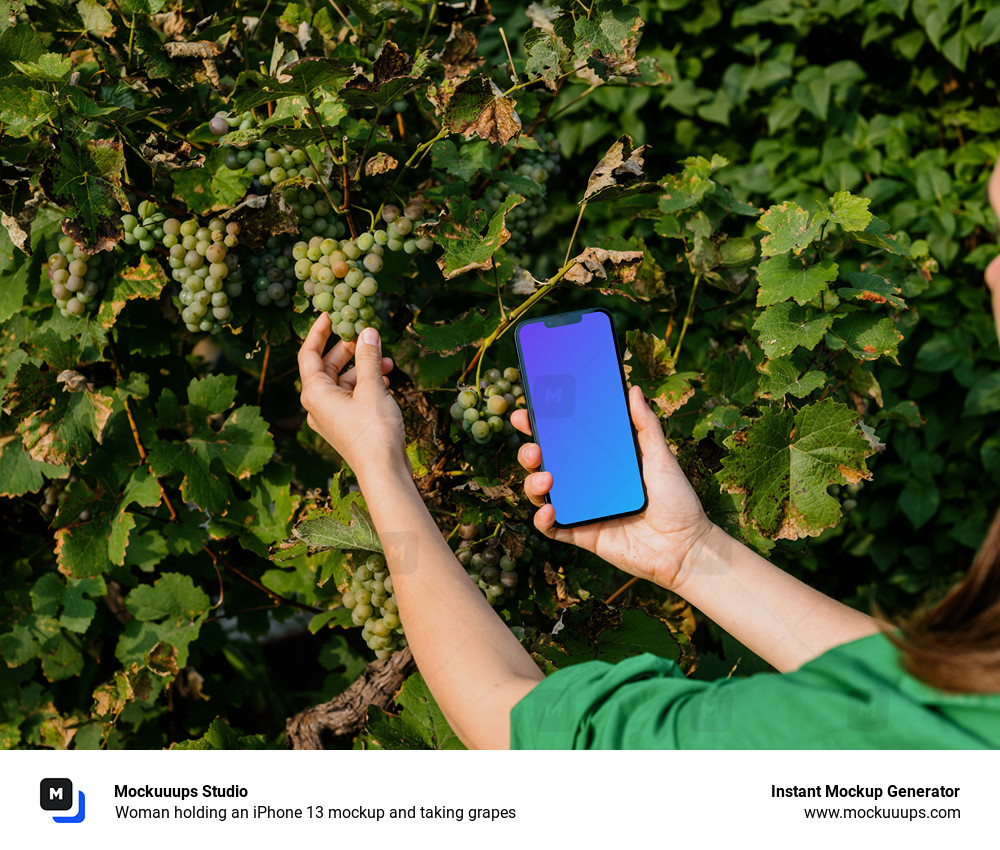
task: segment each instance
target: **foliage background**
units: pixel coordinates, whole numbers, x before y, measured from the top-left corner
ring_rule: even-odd
[[[848,604],[902,613],[947,587],[967,565],[997,504],[995,482],[1000,474],[1000,371],[982,271],[996,251],[996,223],[990,219],[984,184],[998,153],[1000,11],[987,2],[883,0],[767,0],[763,3],[661,0],[634,4],[646,22],[639,51],[672,78],[668,85],[590,85],[574,78],[557,90],[546,127],[561,140],[563,172],[548,190],[547,213],[536,225],[531,272],[541,280],[561,268],[591,168],[623,132],[646,145],[645,170],[654,179],[678,170],[685,157],[722,155],[731,163],[711,177],[757,208],[791,200],[810,210],[842,189],[871,199],[871,210],[930,254],[920,268],[896,269],[909,307],[894,319],[904,337],[897,360],[869,364],[884,404],[870,406],[869,421],[888,448],[868,461],[875,478],[853,493],[840,492],[844,521],[817,537],[781,542],[770,553],[777,563]],[[279,332],[260,319],[251,336],[220,338],[221,356],[210,364],[199,360],[194,339],[163,332],[162,309],[135,296],[150,272],[139,265],[125,289],[111,352],[89,371],[112,407],[105,443],[131,446],[124,399],[130,399],[149,445],[168,416],[173,431],[161,446],[212,437],[201,433],[205,410],[249,433],[250,466],[217,471],[229,512],[211,517],[180,507],[179,521],[163,524],[158,484],[131,453],[95,455],[82,484],[69,486],[53,527],[38,511],[43,475],[63,479],[68,472],[33,470],[31,486],[0,503],[5,540],[0,635],[0,739],[6,746],[157,747],[196,738],[203,747],[278,744],[286,716],[343,690],[371,657],[336,617],[315,635],[307,627],[314,612],[336,604],[345,559],[338,551],[270,563],[268,547],[288,535],[292,518],[313,504],[309,491],[329,488],[343,517],[353,499],[331,453],[301,423],[294,381],[294,343],[275,344],[266,392],[257,394],[263,353],[254,340]],[[676,241],[660,238],[656,217],[633,219],[614,204],[591,204],[575,244],[634,249],[639,238],[663,274],[663,296],[651,302],[612,301],[619,327],[640,328],[660,339],[677,329],[691,287]],[[43,305],[42,250],[6,266],[1,284],[6,386],[35,352],[63,350],[70,368],[104,342],[85,335],[72,345],[32,305]],[[652,605],[699,661],[695,675],[745,674],[766,666],[677,601],[637,586],[625,616],[626,650],[663,640],[636,612]],[[746,339],[753,295],[703,286],[677,368],[707,376]],[[430,262],[418,268],[420,316],[426,326],[493,297],[485,281],[451,289]],[[439,358],[408,358],[403,334],[394,353],[410,376],[441,409],[450,404],[456,368],[468,363],[472,348]],[[623,581],[598,566],[551,559],[559,575],[538,608],[555,617],[560,594],[604,598]],[[500,25],[521,68],[530,21],[519,4],[494,2],[496,22],[477,32],[486,70],[504,67]],[[71,7],[44,3],[26,9],[39,32],[47,32],[103,25],[99,4],[86,0]],[[668,424],[668,436],[688,443],[706,411],[727,404],[710,377]],[[186,91],[166,99],[188,131],[212,116]],[[123,547],[124,565],[109,571],[81,567],[104,539]],[[262,20],[262,43],[288,38],[289,4],[277,3]],[[591,290],[562,290],[547,306],[566,310],[594,303]],[[76,580],[55,574],[55,542],[75,549]],[[517,94],[521,114],[542,109],[549,96],[541,86]],[[434,717],[431,733],[399,738],[409,746],[452,743]],[[402,715],[428,703],[415,678],[399,700]],[[6,129],[25,110],[8,85],[1,88]],[[8,449],[0,458],[4,483],[28,474]],[[107,520],[72,532],[71,519],[87,505]],[[589,612],[576,607],[565,620],[587,644]],[[756,233],[752,221],[732,216],[724,224],[733,238]],[[18,48],[7,26],[0,36],[5,75]],[[51,233],[59,216],[43,209],[35,225],[36,241]],[[511,342],[503,337],[491,354],[501,366],[514,362]],[[22,138],[4,136],[5,158],[20,161]],[[460,508],[476,519],[498,518],[472,499]],[[137,30],[138,57],[156,34],[146,24]],[[226,618],[211,610],[224,584]],[[5,159],[5,193],[18,191]],[[539,657],[551,661],[559,654],[535,644]],[[76,43],[59,35],[57,53]],[[398,727],[376,729],[383,743]],[[428,4],[413,3],[414,15],[427,14]],[[19,257],[4,234],[4,254]]]

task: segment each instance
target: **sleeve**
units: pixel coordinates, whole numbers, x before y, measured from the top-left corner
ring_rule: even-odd
[[[547,677],[513,707],[511,714],[511,749],[880,749],[954,746],[956,731],[949,721],[899,690],[898,684],[865,661],[860,649],[853,653],[832,651],[791,674],[762,673],[747,677],[711,681],[687,679],[673,662],[647,653],[613,664],[593,660],[564,668]]]

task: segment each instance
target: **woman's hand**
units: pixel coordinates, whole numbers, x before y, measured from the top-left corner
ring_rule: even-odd
[[[985,278],[992,294],[993,311],[999,340],[1000,338],[1000,254],[988,266],[985,273]],[[1000,221],[1000,160],[999,158],[988,184],[988,195],[995,214]]]
[[[405,464],[403,420],[397,404],[387,391],[388,378],[384,377],[394,367],[391,358],[382,358],[379,334],[372,328],[365,329],[357,342],[339,342],[324,356],[323,351],[331,332],[330,319],[325,312],[315,321],[299,351],[298,360],[302,386],[301,401],[308,414],[307,421],[344,459],[356,474],[383,469],[391,465]],[[356,365],[341,373],[353,357]]]
[[[628,573],[675,590],[683,583],[685,560],[714,527],[707,517],[693,489],[667,446],[656,415],[647,405],[639,388],[632,387],[629,394],[629,404],[642,456],[643,477],[649,497],[648,507],[642,514],[567,529],[554,526],[555,508],[544,502],[544,497],[551,489],[553,481],[550,472],[536,472],[542,461],[540,447],[534,443],[522,444],[518,456],[519,461],[530,473],[525,480],[524,488],[529,500],[540,509],[534,515],[534,524],[539,531],[552,539],[573,544],[592,552]],[[529,418],[525,410],[516,410],[511,417],[512,425],[530,436]]]

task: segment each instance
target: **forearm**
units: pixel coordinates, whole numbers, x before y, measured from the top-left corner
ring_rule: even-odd
[[[833,647],[877,632],[878,628],[874,619],[814,590],[750,550],[714,525],[711,531],[694,547],[686,560],[675,591],[742,643],[782,672],[793,670]]]
[[[358,478],[383,545],[401,620],[416,663],[441,708],[463,742],[475,748],[506,748],[509,743],[509,713],[514,704],[544,677],[460,565],[427,510],[406,468],[397,463]]]

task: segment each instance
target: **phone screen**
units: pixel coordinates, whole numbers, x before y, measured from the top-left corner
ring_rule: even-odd
[[[606,311],[594,309],[524,321],[517,328],[516,339],[533,431],[542,453],[542,469],[551,472],[554,481],[549,495],[559,526],[571,526],[638,512],[645,508],[646,498],[636,441],[629,414],[620,357],[611,316]]]

